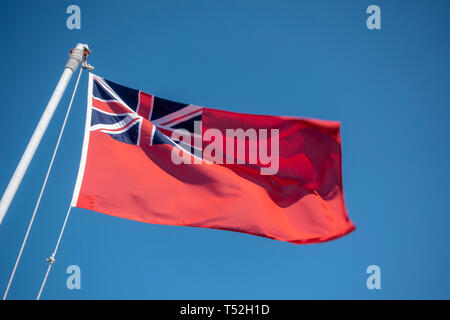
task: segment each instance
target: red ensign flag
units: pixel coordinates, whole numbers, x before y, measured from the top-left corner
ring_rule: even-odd
[[[128,219],[156,224],[201,227],[235,231],[300,244],[326,241],[345,235],[354,229],[353,223],[349,220],[344,201],[342,185],[340,124],[336,122],[287,117],[241,114],[174,102],[123,86],[90,73],[86,124],[81,163],[72,202],[74,206]]]

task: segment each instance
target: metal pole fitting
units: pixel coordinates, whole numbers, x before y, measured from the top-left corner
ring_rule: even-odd
[[[66,68],[70,68],[73,72],[75,72],[79,65],[81,63],[85,61],[87,57],[91,52],[86,44],[83,44],[79,43],[75,48],[71,49],[69,54],[69,58],[65,66]]]

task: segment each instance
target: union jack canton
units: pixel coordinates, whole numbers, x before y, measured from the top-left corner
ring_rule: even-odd
[[[129,144],[143,146],[162,144],[167,144],[179,147],[193,154],[201,156],[202,150],[195,148],[192,143],[173,138],[172,134],[176,129],[181,129],[192,138],[198,135],[195,127],[201,128],[201,123],[203,107],[175,102],[157,97],[141,91],[123,86],[93,74],[92,88],[92,109],[90,131],[99,131],[107,134],[114,139]],[[194,139],[185,139],[190,142]]]

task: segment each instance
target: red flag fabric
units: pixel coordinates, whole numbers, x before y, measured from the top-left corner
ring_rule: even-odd
[[[349,220],[344,201],[342,185],[340,124],[336,122],[300,118],[243,114],[218,110],[174,102],[123,86],[90,73],[85,134],[79,172],[72,202],[73,206],[132,220],[156,224],[201,227],[235,231],[300,244],[328,241],[344,235],[355,229],[354,224]]]

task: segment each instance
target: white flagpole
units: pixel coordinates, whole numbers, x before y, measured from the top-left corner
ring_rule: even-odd
[[[79,43],[76,47],[70,51],[69,58],[67,62],[63,73],[52,95],[40,120],[15,171],[0,201],[0,225],[8,209],[35,153],[56,109],[73,73],[76,71],[80,63],[84,61],[85,58],[90,52],[88,45]]]

